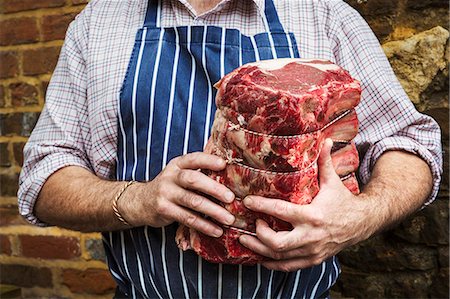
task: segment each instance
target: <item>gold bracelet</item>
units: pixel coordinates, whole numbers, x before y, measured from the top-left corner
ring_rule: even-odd
[[[118,201],[126,189],[134,183],[136,182],[134,181],[130,181],[125,184],[115,197],[112,203],[112,208],[114,213],[119,220],[126,225],[131,226],[129,222],[125,220],[121,214],[118,209]]]

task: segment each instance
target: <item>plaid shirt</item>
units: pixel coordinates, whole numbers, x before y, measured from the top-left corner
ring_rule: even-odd
[[[69,27],[61,55],[48,89],[44,109],[36,126],[24,150],[24,164],[20,178],[19,199],[19,212],[31,223],[44,226],[33,214],[33,208],[39,193],[47,178],[56,171],[66,166],[73,165],[84,167],[103,179],[113,179],[116,162],[117,138],[118,131],[117,116],[119,94],[129,62],[136,32],[142,26],[147,4],[147,0],[92,0],[85,9]],[[295,33],[301,57],[328,59],[348,70],[352,76],[361,81],[363,90],[361,103],[357,108],[360,125],[360,132],[355,140],[361,155],[359,174],[360,181],[364,184],[369,181],[372,169],[378,158],[387,150],[403,150],[417,154],[428,163],[433,175],[433,190],[425,205],[430,204],[437,194],[441,177],[442,159],[439,127],[434,120],[417,112],[397,80],[375,36],[367,24],[357,12],[341,0],[309,0],[295,1],[280,0],[274,1],[285,30]],[[161,26],[168,27],[187,25],[214,25],[238,29],[248,36],[264,31],[264,24],[260,15],[265,0],[244,1],[224,0],[212,10],[197,17],[187,0],[165,0],[163,4]]]

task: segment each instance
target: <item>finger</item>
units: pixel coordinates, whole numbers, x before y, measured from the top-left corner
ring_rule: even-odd
[[[328,138],[324,142],[318,159],[319,179],[321,185],[330,183],[334,181],[339,180],[339,178],[333,166],[331,155],[331,151],[333,144],[332,139]]]
[[[240,235],[239,242],[244,246],[256,253],[269,258],[276,260],[282,260],[295,258],[308,256],[308,253],[302,248],[300,248],[285,252],[277,252],[272,249],[266,245],[256,238],[248,235]]]
[[[228,225],[232,225],[235,221],[235,217],[228,211],[223,207],[213,202],[207,198],[203,196],[197,194],[191,191],[181,189],[179,193],[176,197],[177,203],[189,209],[208,216],[220,222]]]
[[[225,186],[214,180],[202,173],[198,171],[186,169],[183,169],[179,171],[177,178],[178,183],[181,187],[192,190],[198,191],[211,196],[221,201],[226,203],[230,203],[234,200],[235,196],[233,192]]]
[[[258,238],[263,244],[267,246],[272,250],[276,252],[285,252],[296,249],[304,245],[302,242],[300,233],[297,228],[291,231],[281,231],[277,232],[270,228],[266,222],[258,219],[256,223],[256,233]]]
[[[169,212],[168,212],[166,217],[170,217],[171,219],[187,226],[205,234],[214,237],[219,237],[223,234],[223,230],[217,225],[212,222],[205,219],[201,216],[194,212],[179,206],[173,204],[168,207]]]
[[[215,171],[219,171],[225,168],[226,164],[226,161],[220,157],[216,156],[217,155],[208,154],[200,152],[196,152],[194,153],[190,153],[177,158],[175,161],[178,167],[182,169],[206,169]]]
[[[300,213],[302,208],[301,206],[284,200],[277,199],[273,199],[259,196],[252,195],[244,198],[244,204],[247,208],[256,212],[261,212],[291,223],[301,217]]]

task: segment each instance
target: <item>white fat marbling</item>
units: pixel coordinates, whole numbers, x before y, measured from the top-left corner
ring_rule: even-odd
[[[252,63],[246,64],[249,66],[256,66],[263,70],[269,71],[279,69],[283,67],[288,64],[293,62],[306,65],[324,71],[339,70],[340,68],[339,66],[334,64],[330,64],[328,60],[318,59],[311,59],[289,58],[282,58],[280,59],[264,60]],[[322,61],[324,63],[318,63]],[[314,61],[314,63],[310,62]]]

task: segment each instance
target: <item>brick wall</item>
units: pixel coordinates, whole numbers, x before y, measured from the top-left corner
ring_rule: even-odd
[[[0,268],[0,283],[19,286],[24,297],[31,297],[110,298],[114,285],[106,269],[99,234],[83,234],[56,228],[36,228],[25,223],[17,213],[16,195],[18,174],[22,164],[22,150],[43,106],[45,93],[62,44],[66,28],[75,15],[85,6],[86,0],[0,0]],[[340,255],[343,266],[343,275],[333,291],[334,297],[423,297],[448,298],[448,160],[446,159],[445,175],[439,198],[431,207],[409,218],[396,229],[347,250]],[[346,0],[361,12],[374,30],[381,42],[402,39],[439,25],[447,28],[448,2],[443,0]],[[448,154],[448,70],[441,70],[432,78],[433,83],[420,96],[420,100],[416,104],[419,109],[434,116],[440,123],[443,129],[443,141]]]

